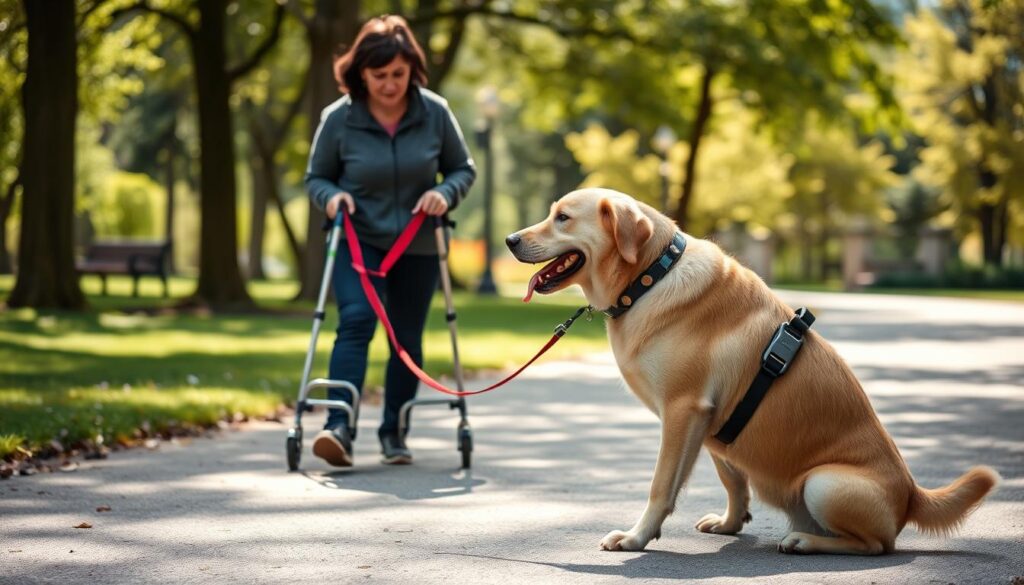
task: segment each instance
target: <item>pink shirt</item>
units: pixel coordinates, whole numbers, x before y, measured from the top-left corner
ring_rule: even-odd
[[[400,122],[396,122],[392,124],[387,124],[381,123],[381,125],[388,133],[392,137],[394,137],[398,127],[399,123]]]

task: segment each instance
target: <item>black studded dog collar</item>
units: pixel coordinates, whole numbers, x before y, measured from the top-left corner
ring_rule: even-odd
[[[636,279],[620,293],[614,305],[602,311],[607,315],[613,318],[617,318],[626,312],[637,300],[651,289],[657,282],[663,278],[682,255],[686,246],[686,240],[684,235],[677,231],[669,245],[665,248],[660,256]]]

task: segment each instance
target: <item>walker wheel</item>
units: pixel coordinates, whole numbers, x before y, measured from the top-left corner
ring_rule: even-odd
[[[288,437],[287,440],[286,447],[287,459],[289,471],[294,472],[298,470],[301,458],[302,444],[300,439],[296,437]]]
[[[472,433],[469,428],[461,428],[459,431],[459,439],[458,437],[459,450],[461,453],[461,464],[462,469],[471,469],[471,455],[473,448]]]

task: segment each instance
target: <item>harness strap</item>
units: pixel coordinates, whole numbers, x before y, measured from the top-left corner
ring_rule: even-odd
[[[370,281],[369,276],[385,277],[392,266],[410,244],[427,215],[421,212],[416,214],[389,251],[382,262],[379,271],[366,268],[357,235],[348,214],[344,212],[344,227],[347,242],[353,262],[352,267],[358,273],[362,287],[373,310],[386,329],[391,344],[406,367],[423,383],[440,392],[455,396],[465,396],[479,394],[493,390],[509,382],[550,349],[565,333],[575,320],[591,307],[582,307],[569,319],[556,327],[555,335],[527,362],[506,378],[484,389],[472,391],[461,391],[449,388],[435,380],[420,368],[398,341],[396,335],[377,292]]]
[[[762,354],[761,367],[746,393],[737,405],[732,414],[714,437],[727,445],[734,441],[750,420],[774,381],[788,370],[804,342],[804,336],[816,318],[807,308],[800,308],[789,322],[781,324]]]

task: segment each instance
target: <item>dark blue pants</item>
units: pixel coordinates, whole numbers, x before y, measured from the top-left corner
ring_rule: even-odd
[[[399,342],[420,367],[423,363],[422,337],[432,297],[438,284],[439,260],[437,255],[418,255],[404,254],[392,267],[385,278],[371,276],[371,281],[382,300]],[[339,314],[339,324],[329,367],[329,378],[351,382],[356,388],[362,389],[366,374],[369,344],[374,335],[378,320],[362,288],[358,275],[351,266],[351,256],[345,241],[340,241],[333,277],[333,287]],[[392,347],[386,370],[383,419],[378,431],[380,436],[397,433],[400,407],[416,396],[418,379],[408,370]],[[378,269],[387,252],[363,244],[362,250],[366,267]],[[345,413],[338,409],[330,409],[325,429],[346,421]],[[331,389],[328,393],[329,399],[352,401],[348,392]]]

